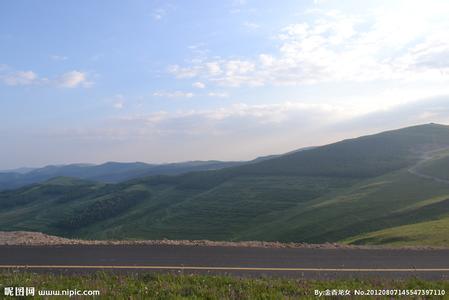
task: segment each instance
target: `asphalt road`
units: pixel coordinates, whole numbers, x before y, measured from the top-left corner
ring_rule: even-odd
[[[314,278],[361,277],[379,277],[400,278],[414,276],[430,279],[449,279],[449,250],[436,250],[338,249],[264,248],[181,246],[145,246],[141,245],[95,246],[67,245],[69,246],[0,246],[0,269],[20,268],[43,272],[90,272],[104,269],[116,272],[133,272],[137,271],[156,272],[214,273],[256,276],[267,275]]]

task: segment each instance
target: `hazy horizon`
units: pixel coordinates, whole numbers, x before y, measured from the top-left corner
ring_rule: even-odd
[[[197,161],[226,161],[218,159],[210,158],[208,159],[182,160],[183,161],[165,161],[161,162],[141,161],[109,161],[87,162],[71,162],[59,164],[55,163],[52,163],[44,165],[26,166],[20,166],[8,169],[0,169],[0,172],[13,171],[23,169],[36,169],[51,166],[81,165],[91,166],[96,165],[100,165],[108,163],[142,163],[160,165],[164,164],[168,164],[185,163]],[[238,161],[244,162],[249,161],[266,156],[275,155],[282,155],[299,150],[318,147],[323,146],[344,140],[345,139],[349,139],[361,137],[362,136],[354,136],[350,137],[347,137],[343,139],[329,142],[329,143],[317,145],[311,145],[293,149],[291,149],[281,153],[274,153],[254,156],[247,159],[235,160],[233,161],[240,162]],[[428,123],[424,124],[415,124],[407,127],[430,124]],[[399,128],[392,128],[388,130],[394,130],[403,128],[405,127]],[[448,124],[437,124],[440,125],[449,126]],[[379,132],[375,132],[372,134],[381,133]]]
[[[442,1],[348,1],[344,3],[329,0],[285,1],[280,6],[278,1],[231,0],[215,3],[204,1],[129,1],[125,6],[119,1],[79,1],[72,3],[53,1],[18,1],[0,3],[0,170],[77,163],[130,162],[165,163],[199,160],[241,161],[272,154],[280,154],[304,147],[321,145],[373,133],[431,122],[449,125],[449,3]]]

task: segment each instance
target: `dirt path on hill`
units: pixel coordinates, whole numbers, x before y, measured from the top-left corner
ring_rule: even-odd
[[[428,161],[436,157],[438,153],[445,150],[449,150],[449,147],[439,149],[435,150],[424,153],[421,160],[416,164],[412,167],[408,169],[408,172],[416,176],[424,179],[431,180],[436,182],[445,184],[449,184],[449,180],[437,177],[427,174],[425,174],[420,171],[419,172],[419,167]]]

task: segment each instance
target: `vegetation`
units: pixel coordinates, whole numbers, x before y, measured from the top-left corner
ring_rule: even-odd
[[[447,155],[440,158],[428,161],[419,167],[419,171],[423,173],[424,174],[431,174],[431,175],[445,180],[449,180],[449,153],[444,153]]]
[[[0,172],[0,190],[13,189],[32,184],[41,183],[56,177],[71,177],[107,183],[117,183],[144,176],[157,175],[175,175],[194,171],[209,170],[214,170],[242,164],[244,162],[199,161],[187,162],[155,165],[136,162],[137,163],[126,163],[110,162],[99,165],[79,164],[74,164],[58,166],[48,166],[41,168],[33,169],[26,173],[4,172]]]
[[[324,291],[329,290],[349,290],[352,294],[354,290],[383,289],[418,290],[425,289],[449,291],[449,281],[426,281],[414,278],[406,280],[367,279],[311,280],[261,277],[263,278],[242,278],[226,276],[179,274],[159,274],[155,273],[127,274],[98,273],[94,274],[74,275],[61,274],[59,275],[26,273],[28,272],[2,272],[0,276],[0,293],[4,287],[27,286],[34,287],[38,290],[100,290],[99,299],[315,299],[314,290]],[[383,299],[381,296],[376,299]],[[392,297],[385,297],[386,300]],[[63,298],[51,297],[57,299]]]
[[[406,167],[416,162],[419,158],[418,153],[427,149],[442,146],[449,146],[449,126],[431,125],[417,126],[348,140],[305,151],[293,153],[271,160],[267,160],[257,164],[242,166],[238,168],[240,173],[260,174],[284,174],[304,176],[344,177],[363,178],[377,176]]]
[[[49,181],[42,185],[34,185],[11,191],[0,191],[0,196],[1,202],[0,210],[23,205],[36,201],[43,198],[53,199],[61,202],[65,202],[83,197],[89,195],[99,186],[94,183],[82,180],[72,178],[60,177]]]
[[[55,224],[58,227],[68,230],[77,229],[96,222],[116,216],[125,211],[139,202],[147,199],[151,195],[146,191],[131,191],[127,193],[119,192],[110,197],[104,197],[83,208],[67,218]]]
[[[163,239],[256,240],[317,243],[343,241],[353,243],[388,243],[389,239],[373,237],[383,230],[412,227],[417,231],[429,229],[424,225],[446,218],[449,214],[449,184],[414,174],[408,170],[415,166],[432,176],[439,176],[449,169],[449,153],[443,151],[423,162],[423,153],[449,146],[449,127],[432,124],[382,133],[288,154],[229,168],[169,176],[163,175],[140,178],[118,184],[101,184],[65,178],[57,178],[42,184],[0,193],[0,229],[40,231],[51,234],[92,239]],[[430,238],[426,239],[415,235],[408,244],[438,243]],[[439,244],[449,245],[447,241],[441,238]]]
[[[349,238],[343,242],[351,244],[383,245],[398,246],[403,246],[426,245],[440,247],[447,247],[449,244],[449,216],[448,216],[441,219],[432,221],[422,222],[415,224],[394,227]]]
[[[301,240],[314,243],[319,243],[339,241],[357,235],[386,228],[440,218],[449,212],[449,208],[445,200],[449,198],[449,186],[414,176],[406,171],[400,171],[395,173],[362,181],[348,188],[315,199],[305,205],[299,205],[291,208],[286,212],[276,214],[270,222],[266,222],[261,226],[253,228],[242,235],[241,240],[250,238],[288,241]]]

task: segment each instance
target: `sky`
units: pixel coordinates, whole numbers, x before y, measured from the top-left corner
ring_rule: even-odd
[[[302,147],[326,144],[339,140],[401,127],[433,122],[449,125],[449,1],[427,1],[263,0],[184,1],[116,0],[43,1],[7,0],[0,2],[0,169],[74,163],[100,163],[108,161],[138,161],[157,163],[197,160],[246,160],[265,155],[283,153]]]

